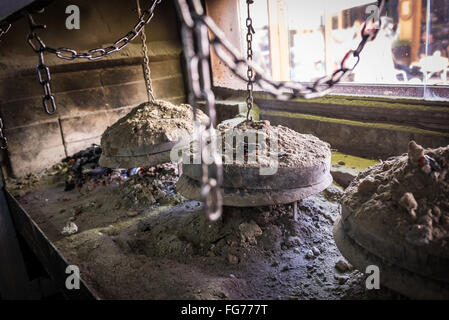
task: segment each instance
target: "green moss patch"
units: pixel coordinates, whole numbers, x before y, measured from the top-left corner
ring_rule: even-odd
[[[340,164],[343,166],[345,166],[359,171],[363,171],[367,168],[376,164],[380,162],[379,161],[350,155],[338,152],[332,152],[332,159],[331,161],[332,165],[340,165],[339,162],[340,163],[344,162],[344,164]]]
[[[445,137],[449,137],[449,133],[446,133],[428,130],[421,129],[414,127],[397,125],[381,123],[368,122],[364,122],[342,119],[332,118],[312,115],[280,111],[265,110],[261,110],[260,113],[262,115],[275,116],[301,119],[319,121],[324,122],[337,123],[347,125],[358,126],[381,129],[399,131],[415,133],[440,136]]]

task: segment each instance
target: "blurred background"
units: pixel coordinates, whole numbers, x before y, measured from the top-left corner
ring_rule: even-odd
[[[313,81],[320,77],[330,74],[339,67],[339,63],[349,49],[355,49],[361,38],[360,33],[363,24],[372,13],[366,7],[378,1],[356,0],[256,0],[252,8],[253,23],[255,27],[255,60],[276,80],[290,80],[306,82]],[[375,41],[368,43],[361,55],[361,60],[355,71],[343,80],[349,83],[376,84],[448,85],[449,47],[449,0],[389,0],[381,16],[382,26]],[[241,1],[242,49],[246,49],[245,33],[246,1]]]

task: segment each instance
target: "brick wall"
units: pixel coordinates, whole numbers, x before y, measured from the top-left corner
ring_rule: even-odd
[[[31,172],[38,172],[49,167],[63,158],[80,150],[94,143],[99,143],[102,132],[134,107],[147,99],[142,67],[142,55],[138,39],[129,45],[126,49],[103,60],[93,62],[77,60],[73,62],[67,62],[47,54],[46,61],[52,71],[52,89],[55,94],[58,109],[56,114],[51,116],[45,113],[42,106],[42,88],[37,82],[35,68],[37,58],[25,43],[26,25],[20,20],[0,45],[0,112],[5,124],[5,132],[9,142],[9,155],[2,158],[2,169],[9,175],[22,176]],[[185,101],[185,95],[180,56],[182,47],[177,32],[173,6],[171,2],[164,2],[147,29],[147,34],[153,85],[156,97],[178,103]],[[111,1],[101,0],[91,5],[86,1],[80,1],[81,17],[81,25],[92,25],[84,30],[85,41],[83,42],[83,26],[79,31],[57,29],[54,35],[50,29],[41,33],[48,45],[61,44],[66,41],[64,45],[87,49],[111,43],[122,35],[127,33],[137,20],[133,2],[112,1],[123,10],[111,9]],[[55,7],[49,7],[44,15],[36,15],[36,20],[51,24],[64,18],[64,1],[59,2]],[[109,10],[112,15],[122,12],[120,26],[107,18]],[[89,32],[99,32],[94,34],[97,41],[95,44]]]

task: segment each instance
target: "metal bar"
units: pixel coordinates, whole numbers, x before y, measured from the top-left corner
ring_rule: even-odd
[[[0,200],[0,242],[1,246],[0,253],[0,292],[2,299],[27,299],[29,291],[29,283],[28,276],[22,254],[14,228],[5,196],[5,191],[3,188],[3,181],[1,181]]]
[[[11,23],[23,16],[22,15],[21,11],[25,10],[32,11],[41,9],[48,5],[48,4],[54,0],[0,0],[0,22],[7,21]]]

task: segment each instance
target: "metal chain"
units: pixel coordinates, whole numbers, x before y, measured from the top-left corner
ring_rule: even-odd
[[[304,85],[300,83],[291,81],[273,81],[265,73],[263,69],[252,61],[241,57],[239,52],[227,39],[224,34],[211,18],[205,14],[191,14],[189,10],[189,4],[184,5],[184,11],[180,13],[181,18],[193,24],[202,23],[206,25],[210,31],[211,37],[210,43],[219,58],[230,68],[233,73],[243,81],[247,81],[247,74],[242,74],[241,69],[253,68],[253,84],[257,84],[262,90],[271,94],[280,100],[287,100],[299,97],[308,99],[321,97],[329,93],[330,89],[336,84],[349,72],[353,71],[360,59],[360,54],[368,42],[375,39],[381,26],[380,20],[376,22],[366,22],[363,26],[361,33],[362,39],[356,50],[349,50],[340,63],[340,68],[330,75],[318,79],[311,85]],[[387,0],[378,0],[379,13],[382,12]],[[195,3],[194,6],[202,5],[196,0],[190,0]],[[177,2],[186,3],[186,0],[177,0]]]
[[[329,77],[320,78],[311,86],[306,86],[291,81],[281,82],[272,80],[264,74],[263,69],[252,62],[252,42],[248,40],[248,59],[244,59],[232,45],[210,17],[205,14],[200,0],[176,0],[177,11],[182,23],[182,39],[184,46],[184,53],[188,66],[187,71],[190,81],[188,81],[190,91],[189,100],[193,107],[194,119],[196,119],[196,102],[200,99],[205,99],[211,121],[207,130],[211,140],[210,146],[212,155],[212,164],[208,166],[204,160],[205,141],[200,134],[200,141],[202,164],[202,183],[201,194],[204,202],[207,216],[212,220],[218,219],[222,212],[222,197],[220,188],[222,179],[222,169],[221,158],[217,153],[215,142],[216,137],[214,127],[216,114],[215,105],[215,97],[211,89],[211,82],[209,70],[209,45],[211,45],[219,58],[242,80],[250,83],[259,85],[261,89],[273,95],[278,99],[283,100],[292,99],[296,97],[311,98],[319,97],[324,95],[349,72],[353,70],[359,62],[360,54],[367,42],[374,40],[381,26],[380,21],[373,23],[365,23],[361,31],[362,39],[357,48],[348,52],[340,63],[340,68]],[[387,0],[378,0],[379,14],[381,13]],[[253,71],[247,71],[246,77],[241,73],[242,67]],[[252,24],[252,20],[246,20],[248,30]],[[211,175],[211,165],[215,170],[215,176]],[[249,31],[247,40],[252,39],[252,35]],[[352,58],[352,65],[347,66]],[[285,94],[286,89],[290,94]],[[248,7],[250,1],[247,0]]]
[[[123,49],[140,34],[146,24],[150,22],[154,16],[155,7],[163,0],[153,0],[149,6],[143,12],[140,16],[139,20],[133,28],[132,30],[109,46],[104,48],[97,48],[89,50],[85,52],[78,53],[76,50],[69,48],[64,48],[64,47],[56,49],[46,46],[44,42],[36,35],[36,37],[27,41],[32,48],[36,53],[39,47],[33,42],[33,40],[37,41],[39,46],[49,53],[55,54],[58,58],[66,60],[73,60],[78,58],[82,59],[95,60],[101,59],[111,54],[122,50]]]
[[[145,28],[143,27],[141,30],[142,54],[143,52],[144,60],[144,75],[146,84],[146,88],[149,102],[153,102],[155,99],[153,90],[152,86],[151,73],[149,62],[148,51],[146,40]],[[137,11],[140,18],[141,15],[141,11],[140,0],[136,0],[137,6]]]
[[[36,24],[32,16],[28,12],[27,17],[30,29],[30,31],[27,37],[27,41],[33,49],[38,55],[38,65],[36,69],[38,79],[39,83],[43,86],[44,90],[44,95],[42,98],[42,102],[45,112],[50,115],[54,114],[56,111],[56,104],[54,96],[52,93],[50,82],[51,78],[49,67],[45,63],[44,56],[45,48],[45,44],[41,40],[37,34],[35,29],[45,29],[45,26]],[[37,41],[38,46],[32,42]]]
[[[44,62],[44,52],[55,54],[58,58],[66,60],[73,60],[78,58],[82,58],[90,60],[96,60],[101,59],[108,55],[121,50],[127,46],[132,41],[142,32],[143,49],[144,53],[144,59],[146,66],[146,81],[149,98],[154,100],[153,92],[151,86],[151,81],[149,67],[149,62],[145,40],[146,38],[143,32],[144,26],[152,20],[156,6],[163,0],[153,0],[147,9],[145,9],[141,15],[139,5],[139,20],[132,30],[123,37],[118,40],[112,45],[105,48],[100,48],[92,49],[86,52],[80,53],[73,49],[67,48],[61,48],[55,49],[47,46],[36,32],[36,29],[46,29],[45,25],[36,24],[31,14],[27,13],[27,17],[30,27],[30,31],[27,37],[27,41],[33,51],[38,54],[39,62],[37,68],[37,72],[39,83],[44,87],[43,105],[45,112],[51,115],[56,112],[56,106],[55,99],[50,86],[51,77],[49,68]],[[2,34],[7,33],[2,30]]]
[[[222,213],[222,196],[220,187],[222,183],[222,159],[217,150],[217,139],[216,132],[214,128],[216,120],[215,98],[212,88],[209,59],[210,53],[208,28],[203,21],[198,20],[195,24],[191,15],[200,15],[204,14],[202,6],[199,0],[189,0],[190,4],[185,0],[177,0],[176,4],[178,12],[181,17],[182,27],[182,39],[184,46],[184,52],[187,64],[188,64],[187,71],[189,79],[187,82],[189,86],[189,103],[193,106],[194,118],[196,120],[196,105],[198,100],[205,100],[210,121],[206,129],[199,127],[199,140],[202,163],[202,179],[201,194],[205,207],[205,212],[208,218],[212,221],[219,219]],[[192,12],[189,11],[193,7]]]
[[[253,56],[253,52],[252,45],[253,35],[255,31],[252,24],[252,20],[250,12],[250,5],[254,3],[254,0],[247,0],[247,17],[246,22],[247,32],[246,36],[247,44],[247,60],[252,62]],[[253,105],[254,101],[253,94],[253,82],[254,72],[252,67],[248,64],[247,73],[247,91],[248,95],[246,99],[247,107],[247,114],[246,116],[247,120],[252,120],[252,117],[250,115]]]
[[[8,147],[8,142],[6,136],[5,136],[3,131],[4,127],[2,118],[0,116],[0,149],[2,150],[6,150]]]
[[[10,24],[6,25],[4,25],[0,26],[0,43],[2,38],[9,30],[10,30],[12,25]]]

